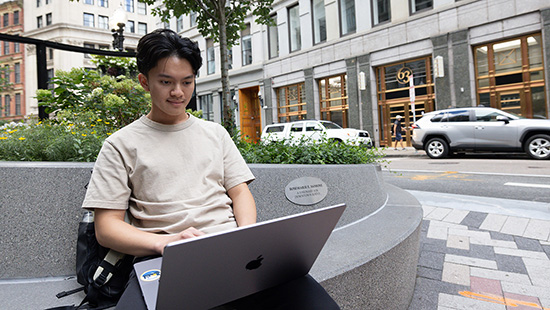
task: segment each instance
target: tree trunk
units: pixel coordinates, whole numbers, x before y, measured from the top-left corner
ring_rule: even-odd
[[[220,12],[220,21],[219,25],[220,29],[220,53],[221,75],[222,89],[223,111],[223,118],[222,123],[231,136],[234,136],[236,133],[236,128],[235,121],[233,117],[233,112],[230,104],[232,100],[230,90],[230,86],[228,72],[228,53],[227,40],[226,25],[227,23],[225,10],[221,9]]]

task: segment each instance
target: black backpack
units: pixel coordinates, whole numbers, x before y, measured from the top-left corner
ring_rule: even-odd
[[[130,275],[133,265],[133,256],[123,254],[113,250],[103,247],[98,243],[95,235],[94,214],[92,211],[85,211],[82,221],[79,223],[76,256],[76,266],[77,282],[84,286],[74,290],[62,292],[56,295],[58,299],[84,290],[86,296],[79,306],[66,306],[47,309],[48,310],[104,309],[115,306],[124,291]]]

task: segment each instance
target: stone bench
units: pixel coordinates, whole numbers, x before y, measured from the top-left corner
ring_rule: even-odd
[[[347,208],[312,269],[310,274],[323,285],[343,309],[407,309],[413,295],[419,251],[419,240],[422,211],[418,202],[413,196],[402,190],[384,183],[379,165],[262,165],[250,164],[256,179],[250,186],[258,207],[258,220],[262,221],[343,202],[347,204]],[[0,303],[0,309],[37,309],[77,303],[84,297],[81,293],[57,300],[55,294],[61,291],[79,287],[74,277],[75,253],[77,226],[82,214],[81,205],[94,163],[48,163],[0,162]],[[303,177],[318,178],[326,184],[327,194],[323,200],[312,205],[304,205],[291,202],[285,194],[285,188],[290,182]]]

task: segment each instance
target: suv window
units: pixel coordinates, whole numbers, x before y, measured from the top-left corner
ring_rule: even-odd
[[[303,130],[303,123],[296,123],[298,124],[293,124],[290,129],[291,132],[302,132]]]
[[[306,123],[306,130],[307,132],[316,131],[323,131],[323,129],[321,125],[317,123],[313,122],[310,122]]]
[[[436,115],[429,120],[432,122],[441,122],[445,114],[446,113],[440,113]]]
[[[451,122],[468,122],[469,120],[469,111],[467,110],[458,110],[456,111],[449,111],[448,115],[447,116],[448,120],[446,121]]]
[[[478,109],[476,110],[475,111],[476,121],[489,122],[496,122],[497,120],[497,116],[499,116],[503,115],[491,109],[486,109],[488,110],[482,109]]]
[[[278,126],[272,126],[268,127],[266,131],[267,133],[282,132],[284,130],[284,126],[282,125]]]

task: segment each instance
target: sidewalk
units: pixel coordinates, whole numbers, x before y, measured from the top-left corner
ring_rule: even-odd
[[[388,147],[383,151],[386,155],[386,157],[408,157],[423,156],[427,156],[424,150],[417,150],[412,147],[405,147],[405,149],[399,148],[396,150],[392,147]]]
[[[421,237],[421,249],[415,291],[409,310],[456,310],[460,309],[507,310],[516,309],[520,310],[541,309],[550,310],[550,221],[547,216],[543,219],[534,218],[536,213],[525,212],[526,216],[532,216],[533,218],[508,215],[504,212],[493,212],[499,208],[495,203],[494,208],[487,208],[491,213],[482,212],[460,208],[439,207],[419,198],[423,206],[424,215]]]

